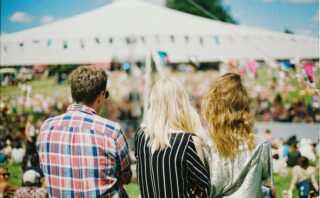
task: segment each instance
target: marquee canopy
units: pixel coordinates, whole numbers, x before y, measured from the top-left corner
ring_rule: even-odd
[[[171,62],[185,62],[191,59],[206,62],[234,59],[283,59],[300,58],[304,59],[319,58],[318,39],[310,37],[291,35],[260,29],[229,24],[192,15],[170,9],[139,0],[119,0],[110,4],[88,12],[49,24],[26,30],[9,34],[1,35],[1,48],[0,65],[22,65],[45,64],[67,64],[76,63],[80,64],[110,62],[115,59],[121,62],[140,61],[145,59],[147,53],[160,50],[167,53]]]

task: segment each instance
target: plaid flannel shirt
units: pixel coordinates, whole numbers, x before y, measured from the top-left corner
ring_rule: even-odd
[[[128,197],[122,185],[129,183],[132,175],[130,167],[129,149],[124,135],[119,124],[103,118],[97,115],[94,109],[78,104],[71,104],[66,113],[56,117],[50,118],[44,122],[41,128],[37,144],[40,160],[40,165],[46,177],[46,183],[48,190],[48,196],[53,197]]]

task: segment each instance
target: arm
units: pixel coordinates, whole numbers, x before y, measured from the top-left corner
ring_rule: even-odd
[[[203,162],[204,162],[204,155],[201,146],[201,142],[199,138],[194,136],[190,139],[190,141],[186,150],[186,159],[188,170],[188,174],[190,182],[192,186],[192,187],[197,188],[203,191],[207,189],[209,185],[209,171],[207,167]],[[195,138],[195,142],[194,144],[194,140]]]
[[[29,132],[28,132],[30,128],[30,124],[28,122],[26,125],[25,132],[25,136],[29,142],[32,142],[32,138],[29,136]]]
[[[263,152],[262,156],[263,160],[262,159],[263,164],[263,168],[262,175],[263,185],[264,185],[271,188],[273,187],[273,172],[272,168],[271,146],[269,142],[265,142],[263,145]]]
[[[263,146],[263,157],[262,155],[263,161],[263,168],[262,175],[263,185],[270,188],[271,192],[271,197],[276,197],[276,191],[273,182],[273,170],[272,161],[271,150],[271,146],[269,142],[265,142]]]
[[[311,179],[312,185],[315,191],[316,190],[318,193],[319,189],[319,188],[317,180],[315,176],[316,175],[315,170],[315,169],[312,170]]]
[[[125,137],[121,129],[120,129],[118,133],[118,136],[116,140],[116,147],[119,158],[119,177],[121,181],[123,184],[127,184],[130,183],[132,175],[131,169],[130,164],[131,166],[129,151],[128,145],[126,141]]]
[[[5,194],[4,192],[5,195],[10,195],[15,193],[15,192],[18,188],[15,186],[9,183],[8,182],[5,190]]]
[[[294,192],[293,191],[295,188],[298,181],[298,174],[297,170],[298,171],[297,167],[294,167],[292,171],[292,178],[289,190],[290,192]]]

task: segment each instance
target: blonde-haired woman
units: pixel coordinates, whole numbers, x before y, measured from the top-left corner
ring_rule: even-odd
[[[143,124],[144,127],[136,134],[135,138],[138,178],[142,197],[169,198],[173,198],[201,196],[206,196],[209,180],[209,173],[204,161],[204,156],[200,139],[194,134],[202,129],[201,122],[199,116],[190,102],[187,94],[183,87],[177,80],[170,78],[163,78],[156,83],[152,90],[150,95],[149,104]]]
[[[211,85],[210,89],[202,101],[202,114],[207,126],[210,139],[210,151],[208,156],[208,160],[210,168],[211,184],[210,197],[233,197],[237,198],[242,197],[264,197],[266,193],[272,193],[261,189],[270,189],[272,181],[272,173],[270,149],[270,144],[266,141],[257,136],[254,132],[254,118],[250,111],[248,94],[242,83],[239,74],[227,73],[214,81]]]

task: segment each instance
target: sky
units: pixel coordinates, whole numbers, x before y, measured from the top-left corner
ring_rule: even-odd
[[[257,27],[282,32],[287,28],[297,34],[319,37],[319,0],[222,0],[223,4],[228,8],[232,16],[238,21],[240,25],[244,25],[252,27]],[[112,0],[0,0],[0,11],[1,20],[0,33],[3,34],[19,31],[64,19],[108,4],[112,2]],[[166,0],[146,0],[148,1],[163,6],[165,1]]]

